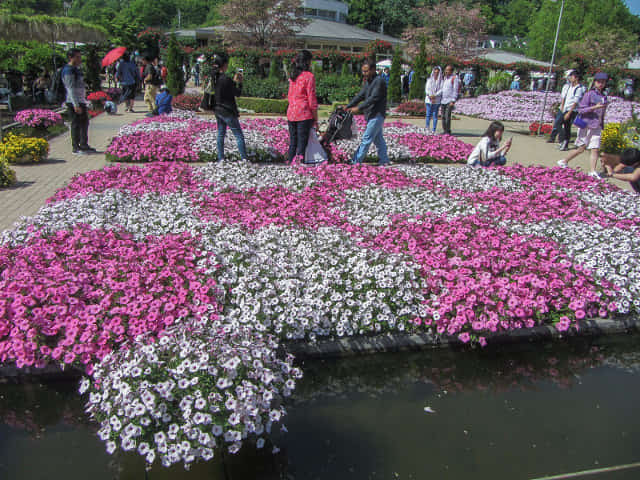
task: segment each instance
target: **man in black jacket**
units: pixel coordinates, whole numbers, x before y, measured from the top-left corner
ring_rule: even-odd
[[[362,66],[362,73],[365,81],[361,90],[346,108],[353,114],[363,113],[367,122],[366,129],[362,141],[353,158],[352,164],[358,164],[362,163],[368,152],[370,145],[374,143],[378,151],[379,165],[385,165],[391,162],[387,153],[387,146],[383,136],[383,128],[385,119],[387,102],[387,86],[385,80],[376,74],[376,66],[374,60],[366,60]]]

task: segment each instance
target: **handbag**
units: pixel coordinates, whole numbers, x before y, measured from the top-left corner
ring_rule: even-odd
[[[309,138],[305,152],[304,161],[305,164],[318,164],[327,161],[328,157],[326,152],[320,142],[317,136],[315,129],[312,129],[310,132]]]
[[[579,114],[574,120],[573,124],[577,127],[580,128],[585,128],[587,127],[587,123]]]

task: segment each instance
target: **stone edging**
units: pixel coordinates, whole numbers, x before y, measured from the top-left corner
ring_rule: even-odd
[[[414,351],[447,347],[460,347],[464,345],[456,336],[438,336],[431,333],[386,333],[377,335],[321,340],[314,343],[295,341],[285,343],[282,348],[286,352],[292,354],[298,359],[310,359],[331,358],[388,352]],[[617,319],[595,319],[579,321],[579,330],[572,329],[566,332],[560,332],[552,326],[547,325],[484,335],[489,345],[511,344],[557,340],[567,337],[595,337],[606,335],[640,332],[640,316],[627,316]],[[0,383],[10,378],[16,380],[34,378],[53,380],[78,380],[84,373],[75,367],[63,370],[57,365],[51,364],[41,369],[30,367],[19,369],[12,365],[4,366],[0,365]]]
[[[453,347],[460,347],[464,345],[457,337],[447,336],[437,336],[431,333],[387,333],[378,335],[321,340],[314,343],[295,341],[284,345],[284,349],[299,359],[330,358],[388,352],[397,352],[423,350],[432,348]],[[545,325],[506,332],[493,333],[485,335],[489,345],[510,344],[558,340],[562,338],[580,336],[587,337],[636,332],[640,332],[640,317],[634,316],[628,316],[618,319],[595,319],[579,321],[579,330],[572,329],[566,332],[560,332],[553,326]]]

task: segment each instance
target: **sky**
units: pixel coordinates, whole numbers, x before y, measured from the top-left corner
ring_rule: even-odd
[[[625,0],[625,2],[632,13],[636,15],[640,15],[640,0]]]

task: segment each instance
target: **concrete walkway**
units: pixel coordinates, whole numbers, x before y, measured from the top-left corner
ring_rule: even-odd
[[[88,156],[77,156],[72,154],[69,132],[50,141],[50,155],[47,161],[37,164],[11,166],[16,172],[18,182],[14,187],[0,190],[0,231],[10,228],[20,217],[33,215],[56,190],[64,186],[74,175],[103,167],[107,163],[103,152],[120,127],[144,117],[145,109],[142,102],[138,101],[134,109],[138,113],[122,113],[112,116],[103,114],[91,120],[89,131],[90,144],[101,153]],[[505,122],[505,138],[514,137],[513,148],[508,156],[509,163],[518,163],[526,165],[535,165],[556,166],[556,162],[564,156],[553,145],[545,143],[545,139],[529,135],[526,124],[510,122]],[[458,116],[452,123],[453,134],[468,143],[475,144],[491,122],[469,117]],[[572,162],[572,167],[588,171],[588,155],[585,153]],[[424,119],[406,119],[402,121],[424,126]],[[630,189],[627,182],[612,181],[622,188]]]

